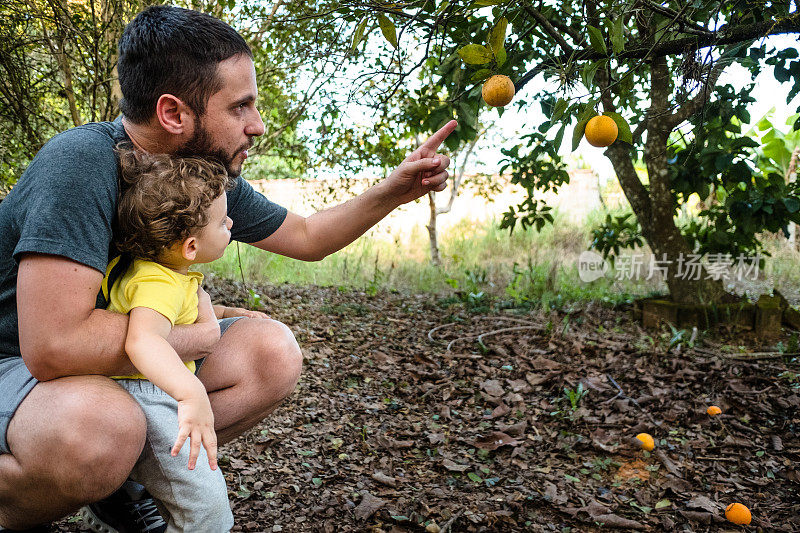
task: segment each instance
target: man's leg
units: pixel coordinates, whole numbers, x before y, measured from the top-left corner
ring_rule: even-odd
[[[85,504],[106,497],[123,484],[139,456],[144,445],[146,428],[144,415],[136,402],[112,380],[98,376],[76,376],[38,383],[20,404],[10,422],[6,435],[11,453],[0,455],[0,527],[20,529],[61,518]]]
[[[287,326],[278,321],[249,318],[241,318],[232,323],[199,369],[198,376],[206,387],[215,417],[215,426],[219,443],[228,442],[257,424],[273,411],[294,389],[299,378],[302,366],[302,353],[292,333]]]

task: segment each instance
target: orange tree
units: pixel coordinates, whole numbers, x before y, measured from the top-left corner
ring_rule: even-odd
[[[756,165],[756,142],[741,133],[741,124],[749,122],[752,84],[739,90],[718,80],[729,66],[738,64],[754,75],[771,66],[777,81],[791,83],[790,100],[800,91],[800,62],[796,46],[776,47],[766,37],[800,32],[797,2],[752,0],[682,0],[678,1],[558,0],[532,2],[526,0],[424,1],[403,2],[341,2],[336,10],[350,25],[353,46],[365,50],[378,46],[374,38],[367,44],[370,28],[379,28],[384,38],[381,67],[387,95],[401,88],[415,70],[428,69],[434,74],[415,94],[411,130],[432,130],[455,116],[461,124],[448,141],[454,148],[477,135],[476,118],[482,109],[481,83],[493,74],[507,74],[514,82],[517,95],[510,106],[541,105],[548,120],[520,139],[518,145],[504,149],[506,170],[528,193],[527,200],[504,213],[503,226],[512,229],[518,224],[540,228],[552,219],[548,208],[535,198],[536,191],[556,190],[570,179],[558,150],[569,127],[574,126],[571,145],[576,149],[589,119],[598,114],[609,115],[618,126],[619,136],[603,153],[612,163],[636,219],[610,217],[595,232],[594,247],[612,258],[621,248],[646,242],[667,273],[666,280],[673,300],[686,303],[718,301],[725,293],[723,282],[702,269],[699,276],[682,276],[680,261],[695,252],[730,262],[762,252],[759,233],[784,229],[789,222],[800,222],[800,190],[776,172],[765,172]],[[692,194],[716,200],[691,223],[680,226],[675,215]],[[647,177],[643,180],[634,169],[640,159],[646,164]]]

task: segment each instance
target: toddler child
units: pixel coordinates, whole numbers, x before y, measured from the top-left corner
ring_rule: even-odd
[[[147,418],[147,437],[144,450],[131,475],[132,480],[142,484],[155,499],[167,523],[167,531],[229,531],[234,524],[224,478],[217,466],[217,446],[213,412],[204,386],[195,374],[197,367],[196,361],[183,362],[166,339],[174,325],[204,322],[219,335],[217,318],[239,316],[267,316],[242,309],[213,306],[202,288],[203,274],[188,270],[192,264],[211,262],[221,257],[230,241],[232,221],[227,216],[226,190],[233,184],[222,165],[199,158],[186,158],[146,153],[120,147],[121,194],[117,212],[115,245],[122,254],[109,264],[102,288],[109,310],[130,315],[124,350],[140,374],[113,378],[139,402]]]

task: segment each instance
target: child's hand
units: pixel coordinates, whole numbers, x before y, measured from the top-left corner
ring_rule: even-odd
[[[267,314],[258,311],[250,310],[243,308],[238,308],[226,307],[223,314],[223,318],[242,317],[267,319],[271,318]]]
[[[217,467],[217,441],[214,426],[214,417],[207,394],[201,396],[193,397],[178,402],[178,413],[179,433],[171,452],[172,457],[176,456],[183,446],[188,437],[190,441],[190,453],[188,465],[189,470],[194,470],[201,444],[206,448],[210,468],[215,471]]]

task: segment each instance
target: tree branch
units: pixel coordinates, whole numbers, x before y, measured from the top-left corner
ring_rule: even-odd
[[[682,30],[687,33],[694,33],[700,35],[712,35],[715,33],[704,28],[696,25],[691,21],[685,19],[677,12],[668,7],[664,6],[650,0],[640,0],[640,2],[648,7],[653,11],[676,21],[682,25]]]
[[[552,20],[551,22],[556,28],[565,33],[569,35],[576,41],[574,42],[579,42],[583,40],[582,36],[573,28],[562,22],[557,20]]]
[[[550,21],[534,8],[527,5],[522,6],[526,12],[533,17],[556,42],[568,56],[574,54],[574,50],[566,41],[554,26],[550,22]]]
[[[711,69],[708,76],[699,93],[693,99],[682,106],[673,114],[664,119],[664,125],[671,130],[678,126],[701,109],[706,103],[718,79],[728,63],[724,61],[718,61]]]
[[[652,47],[642,46],[622,52],[614,57],[619,60],[626,59],[656,58],[697,50],[711,46],[740,43],[773,35],[789,33],[800,33],[800,12],[796,12],[792,15],[776,21],[772,20],[764,21],[742,26],[724,26],[717,32],[707,36],[690,37],[666,42]],[[545,60],[518,79],[515,85],[516,92],[520,91],[535,75],[547,68],[556,66],[569,60],[580,61],[591,61],[610,58],[611,56],[597,52],[591,48],[586,48],[576,52]]]

